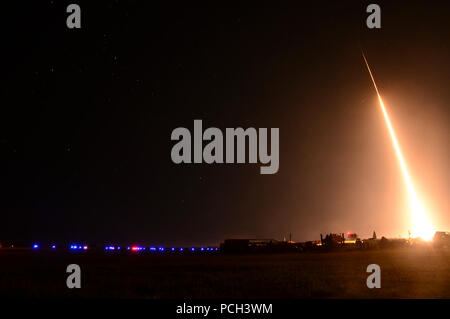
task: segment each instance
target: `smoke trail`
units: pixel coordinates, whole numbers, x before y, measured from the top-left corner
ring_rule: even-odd
[[[430,221],[423,208],[417,195],[410,177],[398,142],[388,114],[386,110],[368,62],[363,52],[361,52],[378,97],[379,102],[392,140],[395,151],[402,170],[403,175],[408,191],[410,200],[413,226],[413,235],[416,236],[421,237],[426,240],[430,240],[434,233],[434,231]]]

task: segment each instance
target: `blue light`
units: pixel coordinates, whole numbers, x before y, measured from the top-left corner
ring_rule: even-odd
[[[201,251],[204,251],[204,249],[205,248],[201,247]]]
[[[185,249],[181,248],[180,247],[180,251],[183,251]]]
[[[170,249],[173,251],[175,251],[175,248],[173,247]]]
[[[52,249],[56,249],[56,245],[52,245],[51,249],[52,247]]]
[[[192,246],[191,251],[195,251],[195,248],[193,247]]]
[[[130,250],[130,247],[128,245],[127,250]]]
[[[150,247],[151,252],[152,251],[156,251],[156,247]]]
[[[210,249],[208,246],[206,250],[209,251]]]
[[[33,249],[38,249],[39,247],[39,245],[38,244],[34,244],[33,247]]]
[[[217,251],[218,249],[216,246],[215,250]]]

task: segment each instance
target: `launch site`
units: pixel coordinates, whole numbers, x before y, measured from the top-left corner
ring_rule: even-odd
[[[0,277],[1,297],[32,298],[42,299],[55,298],[77,298],[175,299],[262,298],[420,298],[450,298],[450,275],[448,271],[450,256],[450,233],[437,232],[432,240],[393,238],[377,237],[375,232],[373,238],[361,239],[354,233],[349,233],[321,235],[321,240],[298,243],[285,239],[226,239],[217,247],[167,247],[114,245],[98,246],[73,244],[67,247],[34,244],[28,247],[8,247],[4,245],[0,249],[2,273],[9,275]],[[82,276],[80,289],[68,290],[63,279],[68,263],[78,264],[87,270]],[[366,266],[374,263],[379,264],[382,272],[381,289],[368,289],[366,285]]]

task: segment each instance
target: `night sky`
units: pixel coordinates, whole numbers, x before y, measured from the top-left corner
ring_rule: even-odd
[[[450,230],[450,91],[449,4],[443,1],[378,1],[382,14],[382,29],[369,29],[365,26],[367,1],[228,2],[143,1],[31,1],[2,7],[2,70],[0,132],[0,240],[43,241],[137,242],[160,244],[215,244],[227,237],[283,238],[291,232],[295,241],[318,239],[320,233],[354,231],[364,237],[370,236],[375,229],[380,236],[406,236],[409,225],[408,199],[401,172],[359,48],[364,49],[391,117],[414,182],[439,229]],[[276,175],[260,175],[259,164],[174,164],[169,156],[174,143],[170,138],[173,129],[183,126],[193,131],[193,119],[203,119],[203,127],[280,128],[280,168]],[[81,5],[81,29],[68,29],[66,7],[71,2]]]

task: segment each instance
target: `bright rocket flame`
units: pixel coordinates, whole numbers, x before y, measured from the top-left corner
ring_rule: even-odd
[[[435,232],[429,219],[420,202],[415,190],[402,155],[401,150],[387,112],[381,97],[377,86],[365,55],[362,53],[366,65],[375,88],[386,123],[391,137],[396,154],[402,170],[403,175],[408,191],[410,200],[413,229],[412,235],[416,237],[420,237],[425,240],[431,240]]]

